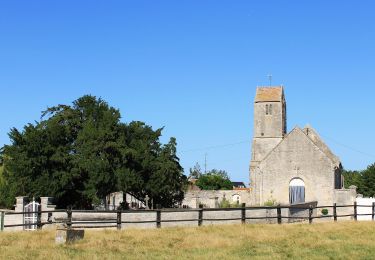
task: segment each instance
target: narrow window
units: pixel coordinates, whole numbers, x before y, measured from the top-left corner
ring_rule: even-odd
[[[269,113],[269,107],[267,103],[266,105],[266,115],[270,114]]]
[[[272,115],[272,104],[270,104],[269,107],[269,115]]]

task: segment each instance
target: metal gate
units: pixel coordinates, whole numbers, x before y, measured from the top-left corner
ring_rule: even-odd
[[[24,221],[25,227],[24,225],[24,230],[36,230],[37,228],[38,212],[40,208],[40,204],[34,201],[32,201],[24,207]]]

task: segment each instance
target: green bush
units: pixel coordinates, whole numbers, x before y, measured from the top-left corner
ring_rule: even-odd
[[[222,198],[224,199],[219,203],[219,208],[237,208],[241,206],[236,202],[232,203],[225,198]]]
[[[268,206],[271,207],[277,205],[277,201],[275,199],[271,198],[272,199],[268,199],[268,200],[264,202],[264,206]]]
[[[328,209],[325,208],[321,210],[322,215],[326,216],[327,214],[328,216]]]

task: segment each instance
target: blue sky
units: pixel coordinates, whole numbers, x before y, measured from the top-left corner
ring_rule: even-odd
[[[214,168],[226,170],[233,180],[249,182],[248,169],[251,150],[253,101],[256,86],[268,84],[267,74],[272,73],[274,85],[284,84],[288,108],[288,131],[297,125],[311,124],[339,157],[346,169],[362,169],[375,161],[374,115],[375,21],[375,4],[371,1],[40,1],[15,1],[0,1],[0,79],[1,101],[0,146],[9,143],[7,134],[11,127],[21,128],[25,124],[39,119],[41,111],[50,106],[69,103],[85,94],[92,94],[103,98],[111,105],[121,110],[123,121],[142,120],[156,128],[165,127],[163,141],[166,142],[171,135],[177,138],[179,156],[186,171],[198,161],[203,168],[206,153],[208,169]]]

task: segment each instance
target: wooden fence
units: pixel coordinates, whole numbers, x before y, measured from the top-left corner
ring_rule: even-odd
[[[274,223],[282,224],[285,219],[289,221],[294,220],[305,221],[312,224],[314,219],[332,218],[335,223],[339,218],[350,217],[357,222],[358,216],[370,216],[373,222],[375,218],[375,202],[370,205],[358,205],[355,203],[352,205],[336,205],[336,203],[330,206],[312,206],[308,207],[294,206],[284,206],[280,205],[269,207],[247,207],[244,203],[242,207],[234,208],[205,208],[201,207],[198,209],[161,209],[159,205],[155,210],[126,210],[108,211],[86,210],[76,210],[68,209],[64,210],[44,211],[27,212],[29,214],[36,214],[36,222],[29,223],[9,224],[5,223],[5,216],[18,215],[25,215],[25,212],[1,212],[1,231],[7,228],[33,226],[37,229],[42,229],[43,225],[58,224],[65,224],[67,228],[113,228],[122,229],[123,224],[155,224],[155,228],[160,228],[166,223],[190,222],[198,226],[202,226],[206,222],[214,222],[237,221],[244,224],[252,220],[274,220]],[[197,212],[197,218],[162,219],[162,213],[182,213],[184,212]],[[127,214],[140,214],[142,213],[155,213],[155,218],[152,220],[126,220]],[[240,217],[220,218],[204,217],[210,212],[230,212],[238,212]],[[90,218],[74,218],[79,214],[104,214],[113,216],[114,217],[97,220]],[[282,209],[304,211],[308,214],[304,216],[282,215]],[[250,213],[254,210],[267,210],[276,213],[271,216],[255,216]],[[59,213],[67,216],[58,220],[51,219],[46,221],[42,221],[42,214],[47,214],[51,216]],[[332,214],[322,215],[319,216],[315,213],[320,209],[331,209]],[[358,214],[358,207],[371,208],[371,213],[367,214]],[[354,214],[337,214],[337,210],[341,208],[349,209]]]

